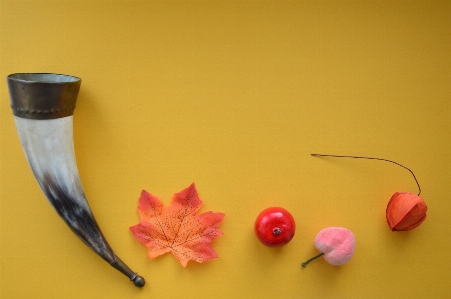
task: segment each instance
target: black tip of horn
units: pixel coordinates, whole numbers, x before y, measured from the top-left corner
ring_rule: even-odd
[[[132,280],[135,286],[139,287],[143,287],[145,284],[145,280],[142,276],[136,275],[137,276],[132,279]]]
[[[145,279],[141,276],[137,275],[137,273],[133,272],[122,260],[117,257],[116,256],[116,260],[110,265],[112,266],[128,277],[133,282],[135,286],[139,287],[143,287],[145,284]]]

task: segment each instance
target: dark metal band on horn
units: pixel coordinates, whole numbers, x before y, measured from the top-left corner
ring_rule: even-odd
[[[7,79],[9,90],[12,110],[15,116],[31,119],[55,119],[73,115],[81,83],[81,79],[77,77],[67,75],[46,73],[18,73],[9,75]]]

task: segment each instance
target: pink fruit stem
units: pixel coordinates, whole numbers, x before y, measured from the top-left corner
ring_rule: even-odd
[[[333,157],[344,158],[360,158],[364,159],[377,160],[389,162],[393,163],[406,169],[413,175],[413,179],[414,178],[419,190],[418,195],[419,196],[421,192],[421,189],[419,183],[412,170],[401,164],[391,160],[379,158],[372,157],[358,156],[344,156],[340,155],[320,154],[310,154],[313,156]]]
[[[302,267],[306,267],[307,264],[316,259],[324,255],[324,252],[321,252],[321,253],[317,255],[302,263]]]

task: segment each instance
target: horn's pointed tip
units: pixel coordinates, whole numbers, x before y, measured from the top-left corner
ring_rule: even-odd
[[[134,285],[141,288],[142,287],[145,285],[145,279],[141,276],[137,275],[133,280]]]

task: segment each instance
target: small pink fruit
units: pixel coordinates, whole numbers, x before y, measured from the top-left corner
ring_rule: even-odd
[[[330,264],[336,266],[341,265],[347,262],[353,255],[356,243],[355,238],[352,232],[346,228],[338,227],[329,227],[320,231],[317,235],[314,241],[315,246],[321,253],[301,264],[304,267],[310,262],[324,255],[324,259]]]

